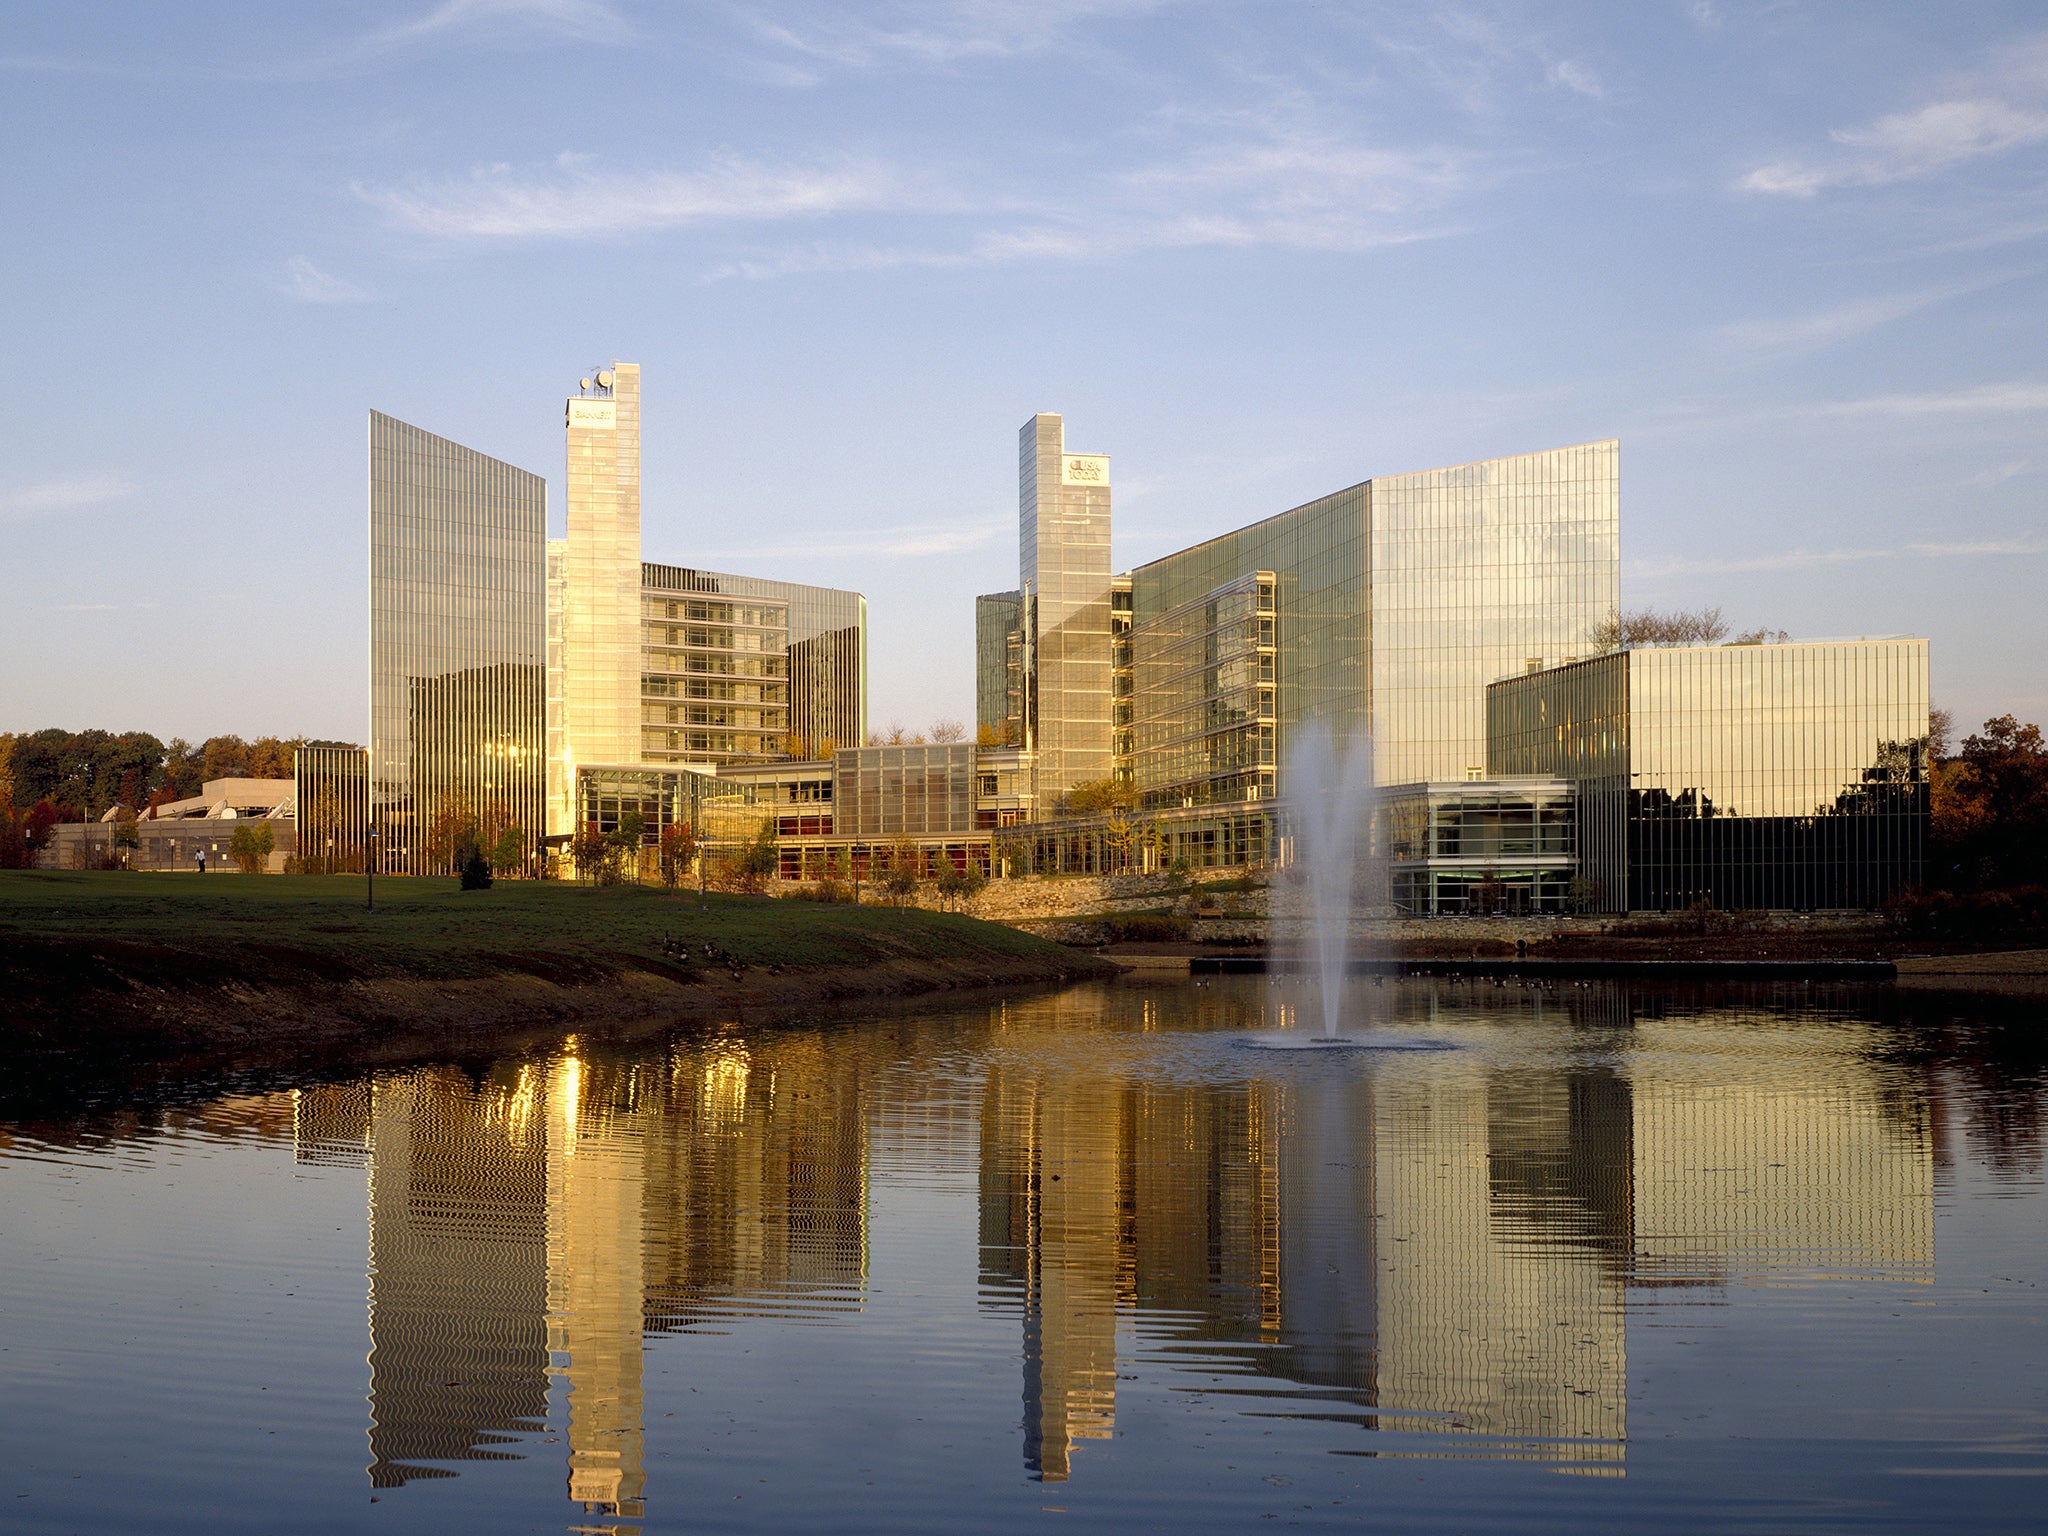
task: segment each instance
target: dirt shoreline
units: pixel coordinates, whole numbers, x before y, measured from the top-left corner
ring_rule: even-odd
[[[709,974],[644,962],[615,968],[551,966],[542,955],[488,974],[458,977],[305,974],[261,982],[221,974],[217,960],[167,947],[44,943],[0,952],[0,1070],[22,1085],[85,1067],[147,1063],[164,1072],[199,1069],[211,1074],[294,1068],[394,1065],[430,1057],[519,1050],[575,1032],[611,1039],[648,1036],[679,1027],[814,1013],[818,1008],[923,995],[1056,985],[1117,975],[1120,968],[1091,954],[1053,950],[1045,954],[902,958],[855,966],[761,967]]]

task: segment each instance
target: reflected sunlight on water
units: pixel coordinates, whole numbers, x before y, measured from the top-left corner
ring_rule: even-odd
[[[1267,1024],[1257,978],[1082,988],[968,1009],[620,1045],[573,1037],[555,1052],[0,1129],[8,1369],[56,1404],[33,1423],[19,1403],[0,1412],[25,1457],[0,1495],[45,1515],[119,1518],[164,1503],[148,1454],[96,1466],[88,1489],[61,1437],[97,1383],[172,1416],[181,1378],[228,1402],[269,1388],[263,1349],[228,1342],[252,1303],[249,1276],[307,1274],[301,1330],[303,1416],[273,1452],[341,1509],[350,1455],[381,1520],[479,1529],[509,1515],[575,1529],[999,1526],[1037,1515],[1032,1488],[1060,1482],[1069,1517],[1185,1524],[1284,1510],[1342,1523],[1348,1501],[1423,1498],[1366,1463],[1416,1463],[1430,1497],[1403,1518],[1500,1527],[1503,1497],[1566,1522],[1827,1525],[1898,1457],[1970,1473],[1975,1512],[1995,1526],[2048,1469],[2041,1364],[2042,1052],[1978,1021],[1880,1021],[1868,995],[1632,995],[1617,987],[1359,986],[1346,1016],[1433,1052],[1244,1053],[1235,1038]],[[193,1467],[233,1461],[245,1417],[184,1414]],[[211,1481],[171,1502],[213,1530],[249,1490]],[[1893,1476],[1874,1508],[1918,1524],[1947,1505]],[[1772,1486],[1762,1505],[1725,1481],[1732,1435],[1753,1441],[1748,1472]],[[174,1275],[199,1300],[169,1314],[142,1298],[143,1276]],[[153,1224],[134,1214],[140,1187],[199,1212]],[[90,1347],[98,1328],[148,1339],[124,1366]],[[308,1426],[364,1404],[353,1449]]]

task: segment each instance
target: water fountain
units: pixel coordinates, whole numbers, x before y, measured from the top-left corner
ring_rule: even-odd
[[[1246,1038],[1245,1044],[1278,1049],[1329,1049],[1380,1043],[1342,1034],[1340,1028],[1354,910],[1358,903],[1360,878],[1369,873],[1374,790],[1371,740],[1362,726],[1343,742],[1325,721],[1303,723],[1286,757],[1286,816],[1292,844],[1292,865],[1303,877],[1297,890],[1274,888],[1269,917],[1269,947],[1274,1015],[1283,1021],[1302,1010],[1293,984],[1299,977],[1313,982],[1320,1031],[1284,1028]]]

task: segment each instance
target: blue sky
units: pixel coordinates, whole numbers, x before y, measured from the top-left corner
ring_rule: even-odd
[[[16,5],[0,38],[1,355],[15,386],[0,425],[0,726],[364,736],[364,413],[376,407],[549,476],[559,520],[562,397],[582,371],[611,357],[643,364],[647,557],[861,589],[870,596],[875,721],[971,718],[972,595],[1015,582],[1015,428],[1037,409],[1066,414],[1070,448],[1113,455],[1120,568],[1374,475],[1616,436],[1622,440],[1625,604],[1720,604],[1733,622],[1815,636],[1910,631],[1932,637],[1936,694],[1967,726],[1997,711],[2048,720],[2048,15],[2033,3],[1224,3],[1220,0],[924,0],[648,5],[622,0],[421,0],[412,4]]]

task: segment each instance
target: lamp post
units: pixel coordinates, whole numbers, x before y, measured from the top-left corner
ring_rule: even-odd
[[[366,912],[374,914],[374,871],[377,855],[377,843],[378,831],[373,822],[367,830],[365,870],[366,874]]]

